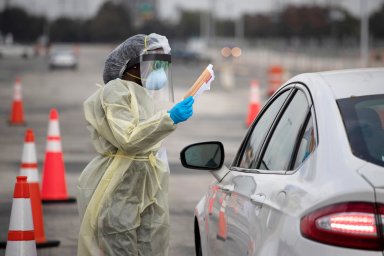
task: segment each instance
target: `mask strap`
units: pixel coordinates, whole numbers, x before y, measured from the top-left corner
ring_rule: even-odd
[[[147,52],[147,40],[148,36],[145,36],[144,41],[144,52]]]
[[[141,78],[135,75],[128,73],[126,73],[127,75],[140,80],[145,81],[146,79]]]

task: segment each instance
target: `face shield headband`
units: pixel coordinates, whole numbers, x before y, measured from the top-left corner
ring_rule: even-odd
[[[121,78],[123,74],[124,73],[129,69],[143,62],[148,61],[153,61],[154,65],[153,69],[157,69],[161,67],[164,67],[165,63],[171,64],[171,56],[172,55],[168,54],[154,53],[156,54],[144,54],[140,56],[130,59],[123,70],[122,71],[120,75]]]

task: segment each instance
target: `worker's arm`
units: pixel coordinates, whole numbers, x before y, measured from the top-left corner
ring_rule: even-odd
[[[145,111],[150,109],[153,104],[152,100],[149,95],[145,94],[141,95],[131,95],[131,91],[124,86],[117,85],[115,88],[106,88],[104,92],[102,105],[104,110],[106,122],[107,122],[108,126],[107,128],[113,136],[113,144],[118,148],[124,151],[128,154],[137,154],[147,150],[159,143],[176,128],[176,126],[171,118],[169,113],[166,110],[155,113],[152,117]],[[148,106],[142,106],[138,105],[137,98],[140,98],[140,104],[148,104]]]

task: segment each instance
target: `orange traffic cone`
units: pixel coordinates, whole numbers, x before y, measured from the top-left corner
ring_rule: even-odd
[[[17,78],[14,85],[14,93],[12,107],[9,123],[11,125],[25,125],[23,109],[22,96],[21,78]]]
[[[259,113],[261,108],[261,100],[260,93],[259,84],[257,80],[253,80],[250,85],[250,101],[247,119],[246,120],[246,124],[248,128],[252,123],[256,117]]]
[[[43,203],[71,203],[76,202],[75,198],[70,198],[67,192],[65,176],[65,168],[63,158],[59,125],[59,117],[58,113],[56,109],[52,109],[50,113],[50,119],[48,129],[47,143],[46,150],[44,165],[43,169],[42,192],[41,196]]]
[[[15,185],[13,199],[10,222],[6,247],[5,256],[36,256],[37,254],[34,233],[32,215],[30,198],[29,193],[29,189],[26,176],[18,176],[17,181]]]
[[[268,88],[267,92],[268,96],[272,96],[278,88],[282,85],[283,79],[283,75],[284,71],[282,67],[278,65],[274,65],[276,66],[271,66],[268,70]]]
[[[40,192],[39,183],[39,178],[38,173],[36,151],[33,130],[31,129],[27,129],[25,137],[25,142],[23,150],[21,167],[20,170],[20,175],[27,176],[27,181],[29,185],[30,198],[31,202],[36,244],[37,244],[37,248],[54,247],[59,245],[61,241],[47,241],[44,230],[44,224],[43,215]]]
[[[218,225],[219,225],[218,229],[217,238],[224,241],[227,239],[227,223],[225,214],[227,197],[226,195],[224,199],[222,202],[221,207],[219,213]]]

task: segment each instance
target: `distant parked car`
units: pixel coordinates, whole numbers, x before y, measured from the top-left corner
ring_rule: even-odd
[[[270,98],[248,131],[230,167],[224,166],[224,146],[219,142],[206,142],[188,146],[180,153],[184,167],[210,171],[216,179],[196,207],[194,220],[196,255],[302,256],[382,256],[384,248],[383,220],[384,216],[384,68],[302,74],[291,79]]]
[[[0,58],[15,57],[19,57],[27,59],[35,56],[35,52],[33,48],[33,47],[25,45],[17,44],[13,43],[15,44],[4,44],[0,45]]]
[[[78,65],[78,59],[77,55],[73,49],[69,48],[65,48],[61,49],[53,49],[50,55],[49,60],[49,69],[66,68],[77,69]]]
[[[185,63],[196,62],[200,61],[201,57],[200,54],[194,51],[183,48],[174,47],[171,52],[172,54],[172,59],[176,61],[182,61]]]

